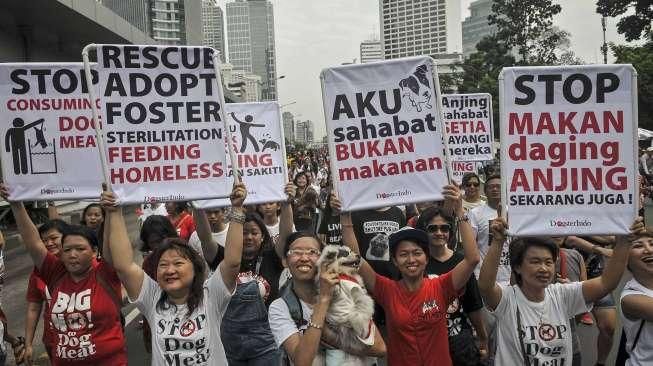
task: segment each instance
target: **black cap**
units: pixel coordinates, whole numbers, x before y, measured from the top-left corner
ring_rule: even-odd
[[[389,236],[389,247],[391,256],[394,257],[396,253],[399,243],[404,240],[410,241],[416,243],[428,256],[429,250],[430,239],[428,234],[424,231],[407,226],[399,230]]]

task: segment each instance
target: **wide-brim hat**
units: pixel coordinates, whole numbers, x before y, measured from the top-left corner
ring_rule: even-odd
[[[407,226],[403,228],[390,235],[388,239],[389,243],[390,254],[394,257],[397,249],[400,242],[404,240],[414,242],[428,254],[429,252],[429,248],[430,240],[429,235],[424,231]]]

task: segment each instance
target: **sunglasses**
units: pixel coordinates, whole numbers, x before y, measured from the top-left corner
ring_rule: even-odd
[[[430,233],[440,232],[447,233],[451,231],[451,225],[447,224],[439,225],[431,224],[426,227],[426,231]]]
[[[469,187],[479,187],[480,185],[480,183],[478,182],[469,182],[464,186]]]

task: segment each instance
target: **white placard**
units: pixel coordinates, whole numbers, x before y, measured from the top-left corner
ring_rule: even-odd
[[[511,235],[625,234],[637,215],[638,205],[637,163],[636,148],[637,85],[634,70],[631,65],[593,65],[587,66],[533,67],[504,68],[501,78],[501,166],[503,189]]]
[[[279,114],[279,106],[277,102],[262,102],[258,103],[232,103],[226,104],[227,121],[232,135],[232,145],[237,156],[240,175],[248,190],[248,194],[244,204],[258,204],[268,202],[276,202],[285,200],[284,187],[286,180],[286,162],[284,151],[285,147],[281,120]],[[194,206],[198,208],[206,208],[225,207],[230,205],[229,198],[208,200],[195,201]],[[227,155],[227,160],[229,167],[227,175],[231,176],[231,160]]]
[[[491,95],[484,93],[476,94],[451,94],[442,96],[443,118],[447,131],[449,154],[451,161],[485,161],[494,159],[492,145],[493,139]]]
[[[225,149],[224,123],[221,110],[224,104],[224,98],[219,91],[212,59],[213,49],[203,47],[107,45],[97,46],[100,97],[109,174],[112,188],[124,203],[136,203],[162,201],[181,201],[225,197],[230,193],[233,179],[228,178]]]
[[[440,94],[434,84],[434,64],[432,59],[427,57],[414,57],[366,64],[341,66],[325,69],[321,75],[323,86],[323,99],[333,181],[343,205],[343,210],[348,211],[442,199],[441,189],[447,183],[445,159],[443,153],[441,120],[436,107]]]
[[[101,191],[102,173],[98,148],[93,125],[90,102],[87,97],[85,77],[82,63],[0,63],[0,114],[4,117],[0,132],[2,137],[2,168],[3,178],[10,190],[10,200],[20,201],[29,200],[57,200],[98,198]],[[97,75],[94,71],[94,85],[97,84]]]
[[[468,173],[474,173],[478,174],[479,167],[481,167],[483,163],[479,162],[463,161],[456,162],[452,162],[452,179],[457,185],[461,185],[463,176]]]

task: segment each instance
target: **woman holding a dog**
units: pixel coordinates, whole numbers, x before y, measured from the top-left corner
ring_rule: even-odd
[[[451,271],[436,278],[424,277],[429,257],[430,238],[427,233],[419,229],[405,228],[390,235],[389,240],[391,260],[401,274],[401,280],[393,280],[377,274],[366,261],[361,260],[360,273],[367,289],[373,296],[374,300],[386,310],[388,338],[388,365],[402,365],[452,365],[448,347],[447,314],[448,307],[462,292],[480,259],[473,232],[462,207],[462,194],[455,185],[446,185],[444,191],[445,207],[452,208],[459,225],[464,251],[464,257]],[[353,230],[350,214],[342,214],[341,219],[343,234],[343,242],[351,247],[354,251],[359,252],[358,244]],[[339,202],[334,196],[332,204],[339,207]]]

